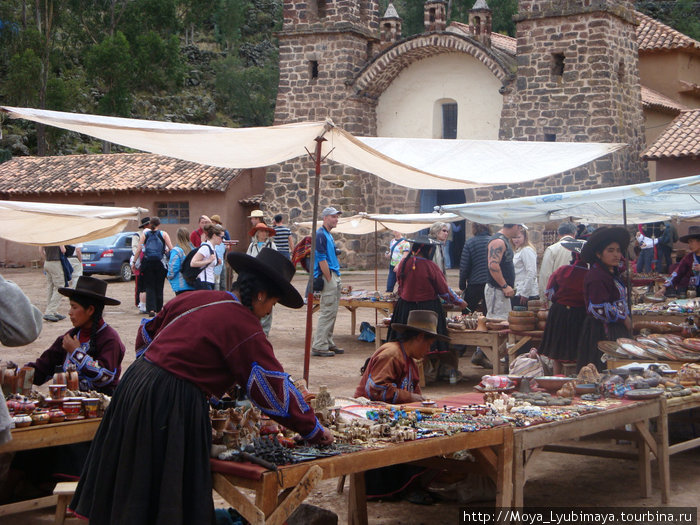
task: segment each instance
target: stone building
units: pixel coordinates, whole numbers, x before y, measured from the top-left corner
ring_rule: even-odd
[[[425,33],[402,39],[400,17],[392,4],[380,19],[377,1],[285,0],[284,25],[280,35],[280,78],[275,117],[276,124],[329,118],[354,135],[373,136],[544,141],[592,141],[628,143],[630,147],[573,171],[522,185],[463,191],[409,190],[332,162],[332,153],[322,166],[320,206],[334,205],[349,214],[365,211],[382,213],[427,211],[440,204],[549,193],[648,180],[649,174],[640,157],[647,140],[657,138],[645,132],[645,119],[653,115],[656,128],[668,123],[690,104],[698,105],[697,84],[700,80],[697,42],[633,10],[631,0],[520,0],[517,18],[517,39],[491,32],[491,13],[486,0],[476,0],[467,23],[446,23],[446,1],[425,1]],[[268,169],[263,204],[272,213],[283,210],[293,220],[310,220],[313,163],[308,157]],[[676,61],[675,75],[685,82],[682,95],[670,95],[668,81],[643,90],[639,62],[650,59]],[[361,266],[366,254],[374,249],[369,239],[347,237],[340,240],[347,266]],[[672,54],[689,58],[682,68],[682,60]]]

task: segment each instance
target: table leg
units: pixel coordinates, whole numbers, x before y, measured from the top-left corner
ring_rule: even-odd
[[[657,450],[657,463],[659,472],[661,489],[661,499],[663,504],[670,504],[670,474],[669,455],[668,432],[668,427],[667,406],[666,399],[662,397],[660,401],[661,405],[660,410],[660,415],[657,419],[657,430],[656,434]]]
[[[502,446],[497,449],[498,455],[496,477],[496,507],[505,508],[511,507],[513,499],[513,445],[513,431],[511,427],[504,430],[504,437]]]
[[[501,375],[501,365],[499,353],[499,347],[497,341],[492,347],[492,359],[493,371],[494,375]]]
[[[368,525],[368,519],[366,501],[366,492],[364,472],[351,474],[350,481],[350,486],[348,500],[348,525]]]
[[[355,336],[356,324],[356,314],[357,308],[353,307],[351,309],[350,307],[351,319],[351,335]]]
[[[641,497],[646,498],[650,497],[652,489],[651,484],[650,446],[642,435],[638,442],[638,455]],[[648,426],[648,421],[644,421],[643,424]]]
[[[513,467],[512,471],[513,483],[513,487],[512,508],[522,508],[524,504],[525,465],[525,456],[521,441],[517,434],[514,434],[513,451]]]
[[[275,472],[264,473],[261,482],[260,490],[257,490],[255,504],[258,509],[260,509],[266,518],[270,516],[277,506],[278,502],[278,484],[277,477]]]

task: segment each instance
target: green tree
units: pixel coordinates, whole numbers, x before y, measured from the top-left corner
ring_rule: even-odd
[[[153,91],[161,89],[174,89],[182,84],[184,73],[183,65],[179,55],[179,41],[177,36],[173,35],[166,40],[162,38],[154,31],[149,31],[145,34],[137,36],[133,44],[133,52],[136,74],[134,78],[134,84],[137,88]]]
[[[106,37],[101,43],[91,47],[87,52],[86,61],[86,69],[89,79],[96,82],[103,94],[98,104],[98,112],[104,115],[129,116],[131,110],[132,98],[130,93],[132,64],[129,44],[124,34],[119,31],[112,37]]]
[[[217,40],[223,49],[229,49],[237,42],[241,39],[241,29],[246,19],[247,14],[252,5],[250,2],[243,0],[219,0],[214,14],[215,32]]]
[[[28,106],[33,107],[38,104],[40,87],[38,80],[40,78],[42,65],[41,60],[32,49],[25,49],[25,50],[12,56],[9,65],[7,77],[4,86],[4,90],[10,104],[18,106]]]

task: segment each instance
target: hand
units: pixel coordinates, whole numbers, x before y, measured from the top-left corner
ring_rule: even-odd
[[[323,445],[329,445],[333,443],[334,442],[334,438],[330,430],[322,426],[323,430],[322,436],[318,442],[318,444]]]
[[[630,333],[631,335],[633,332],[633,323],[631,317],[628,316],[624,321],[624,325]]]
[[[512,297],[515,295],[515,291],[514,290],[511,286],[507,286],[507,287],[503,289],[503,293],[505,297]]]
[[[72,353],[75,349],[81,346],[79,341],[76,336],[70,336],[70,334],[65,334],[62,341],[62,346],[64,350],[68,353]]]
[[[519,301],[522,306],[526,306],[528,302],[528,297],[522,296],[521,295]]]
[[[411,393],[411,401],[413,402],[417,402],[422,401],[425,399],[422,395],[415,393]]]
[[[696,263],[693,263],[692,268],[693,271],[696,272],[700,272],[700,264]]]

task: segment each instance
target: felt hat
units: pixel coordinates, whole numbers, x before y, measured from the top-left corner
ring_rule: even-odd
[[[700,226],[690,226],[688,232],[689,233],[685,235],[680,237],[679,240],[684,243],[689,243],[687,242],[691,239],[700,239]]]
[[[409,242],[414,245],[440,245],[445,244],[441,242],[425,235],[421,235],[413,239],[408,239],[408,243]]]
[[[140,229],[148,227],[150,224],[150,217],[143,217],[139,226],[137,227]]]
[[[264,223],[259,223],[249,230],[249,236],[254,237],[258,231],[262,230],[267,231],[270,237],[276,236],[276,230],[273,228],[268,226]]]
[[[322,210],[321,217],[324,218],[327,216],[330,216],[341,215],[342,213],[334,207],[327,207]]]
[[[626,253],[630,239],[630,235],[626,228],[620,227],[600,227],[593,232],[581,251],[581,259],[589,264],[594,262],[597,258],[596,253],[601,252],[604,248],[614,241],[618,243],[623,254]]]
[[[107,282],[100,279],[87,276],[80,276],[76,284],[75,288],[64,287],[58,288],[58,293],[68,297],[69,299],[78,296],[89,298],[103,303],[106,305],[120,305],[120,301],[112,298],[106,297]]]
[[[573,241],[566,241],[561,243],[561,246],[570,251],[580,254],[586,241],[582,240],[577,240]]]
[[[256,209],[258,210],[253,210],[249,216],[246,218],[261,218],[261,220],[264,216],[262,210]]]
[[[391,329],[400,332],[407,330],[412,330],[424,333],[435,337],[441,341],[450,341],[449,337],[437,333],[437,329],[438,317],[436,312],[429,310],[414,310],[409,312],[406,324],[396,323],[391,324]]]
[[[215,214],[210,217],[211,221],[217,224],[221,225],[222,223],[220,216],[217,214]]]
[[[263,248],[256,258],[243,253],[232,252],[227,255],[228,264],[238,273],[250,273],[261,277],[267,282],[272,284],[279,294],[279,303],[290,308],[300,308],[304,303],[302,298],[298,291],[292,286],[291,281],[295,273],[295,267],[282,253],[270,248]]]

